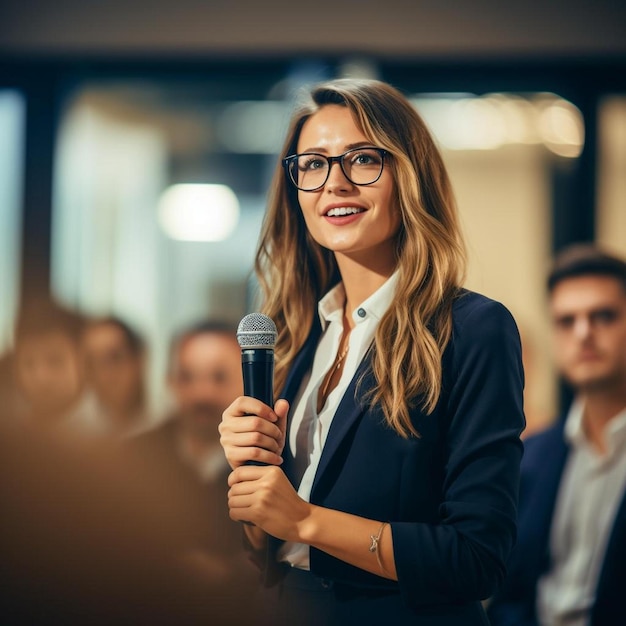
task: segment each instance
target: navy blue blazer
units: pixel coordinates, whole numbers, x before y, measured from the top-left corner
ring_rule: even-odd
[[[537,619],[535,607],[537,581],[550,567],[549,539],[558,490],[566,460],[570,449],[564,438],[564,419],[560,419],[555,425],[544,431],[530,437],[525,442],[525,453],[521,468],[521,481],[519,505],[518,541],[508,564],[509,573],[504,586],[492,600],[488,612],[494,626],[537,626]],[[614,521],[596,589],[596,599],[591,615],[590,626],[614,625],[623,610],[624,582],[626,578],[626,494],[625,490]]]
[[[524,427],[522,398],[523,376],[519,335],[514,319],[503,305],[473,292],[463,291],[453,305],[453,332],[443,355],[443,390],[434,413],[426,416],[416,401],[410,415],[421,437],[402,438],[386,425],[380,408],[362,402],[355,382],[364,374],[363,390],[373,383],[366,356],[335,412],[311,492],[311,503],[373,519],[389,521],[392,528],[395,560],[399,581],[390,581],[345,563],[313,547],[309,553],[312,573],[352,587],[397,590],[403,602],[418,615],[451,615],[450,621],[436,621],[437,625],[486,623],[479,601],[492,595],[505,576],[505,563],[515,541],[519,470],[523,447],[519,436]],[[293,402],[303,376],[311,367],[321,330],[317,323],[289,374],[282,397]],[[286,445],[283,468],[293,483],[293,459]],[[266,581],[273,582],[271,556]],[[369,537],[364,537],[364,550],[369,546]]]

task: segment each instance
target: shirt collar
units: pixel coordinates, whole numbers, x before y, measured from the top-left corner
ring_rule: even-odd
[[[573,446],[578,446],[583,445],[586,441],[585,434],[583,428],[582,419],[584,412],[584,405],[582,401],[577,398],[572,404],[568,412],[565,423],[564,434],[566,441]]]
[[[571,406],[566,419],[564,434],[566,439],[572,446],[577,447],[588,445],[583,426],[584,404],[582,400],[576,399]],[[626,447],[626,407],[614,416],[606,426],[604,435],[606,439],[607,453],[607,457],[611,457],[619,450]]]
[[[612,456],[620,449],[623,453],[626,449],[626,406],[610,421],[606,428],[607,448],[609,455]]]
[[[398,279],[397,269],[374,293],[356,307],[352,314],[353,319],[357,325],[370,318],[380,320],[391,304],[394,298]],[[341,281],[331,289],[318,303],[318,312],[322,329],[325,329],[330,322],[341,320],[346,297],[344,285]]]

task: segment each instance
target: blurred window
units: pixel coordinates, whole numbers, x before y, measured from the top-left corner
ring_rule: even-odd
[[[596,228],[598,241],[622,256],[626,255],[626,95],[607,97],[601,101],[599,111],[599,131],[598,180],[597,219]]]
[[[149,343],[149,392],[158,412],[162,409],[168,343],[178,329],[206,315],[231,321],[235,326],[252,305],[251,273],[271,175],[291,108],[284,98],[288,88],[278,85],[274,94],[270,85],[247,92],[227,89],[228,84],[216,86],[216,81],[123,81],[83,84],[69,99],[62,116],[57,148],[53,211],[52,264],[52,291],[64,302],[90,315],[116,314],[138,328]]]
[[[23,158],[25,131],[25,104],[23,96],[17,91],[0,89],[0,175],[0,291],[2,302],[0,309],[0,353],[6,351],[11,345],[19,295],[20,265],[21,217],[23,174]]]

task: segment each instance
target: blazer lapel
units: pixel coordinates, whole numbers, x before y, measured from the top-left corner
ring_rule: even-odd
[[[356,396],[357,383],[364,374],[363,389],[371,389],[373,382],[371,373],[366,373],[371,359],[371,350],[367,352],[345,392],[335,413],[325,444],[312,488],[312,497],[324,474],[343,441],[365,410],[365,406],[358,402]],[[321,325],[316,321],[302,349],[296,358],[287,378],[283,391],[280,396],[292,403],[299,389],[303,377],[307,370],[311,369],[321,330]],[[293,481],[293,465],[294,461],[289,445],[286,444],[283,453],[283,461],[282,469],[289,478]],[[290,431],[288,423],[287,433]]]
[[[366,374],[361,386],[365,389],[370,389],[372,384],[371,373],[366,373],[370,360],[371,352],[368,351],[358,368],[352,380],[347,388],[333,417],[312,487],[311,498],[319,485],[333,458],[338,451],[342,442],[349,433],[351,429],[360,418],[366,410],[366,406],[358,401],[356,397],[357,384],[361,377]]]
[[[286,379],[285,384],[280,396],[292,403],[299,389],[303,377],[307,370],[311,368],[316,350],[319,337],[321,333],[321,327],[318,321],[313,327],[311,332],[304,345],[296,357]]]
[[[319,321],[314,324],[311,332],[304,345],[296,357],[287,377],[284,388],[279,397],[287,400],[290,404],[290,414],[291,414],[294,399],[299,390],[303,376],[312,365],[319,337],[321,333],[321,328]],[[294,480],[294,459],[288,442],[291,417],[291,415],[288,418],[286,434],[286,441],[283,452],[283,460],[282,469],[293,484]]]
[[[619,567],[615,559],[622,560],[622,571],[623,569],[624,548],[626,547],[626,490],[623,490],[621,502],[617,510],[610,534],[596,588],[596,597],[600,598],[606,593],[611,594],[611,587],[616,585],[616,577],[615,570]],[[596,623],[594,619],[591,623]]]

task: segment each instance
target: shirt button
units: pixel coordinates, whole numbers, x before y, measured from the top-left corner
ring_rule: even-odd
[[[360,307],[357,311],[358,316],[362,318],[363,318],[366,316],[366,312],[365,309],[361,308]]]

